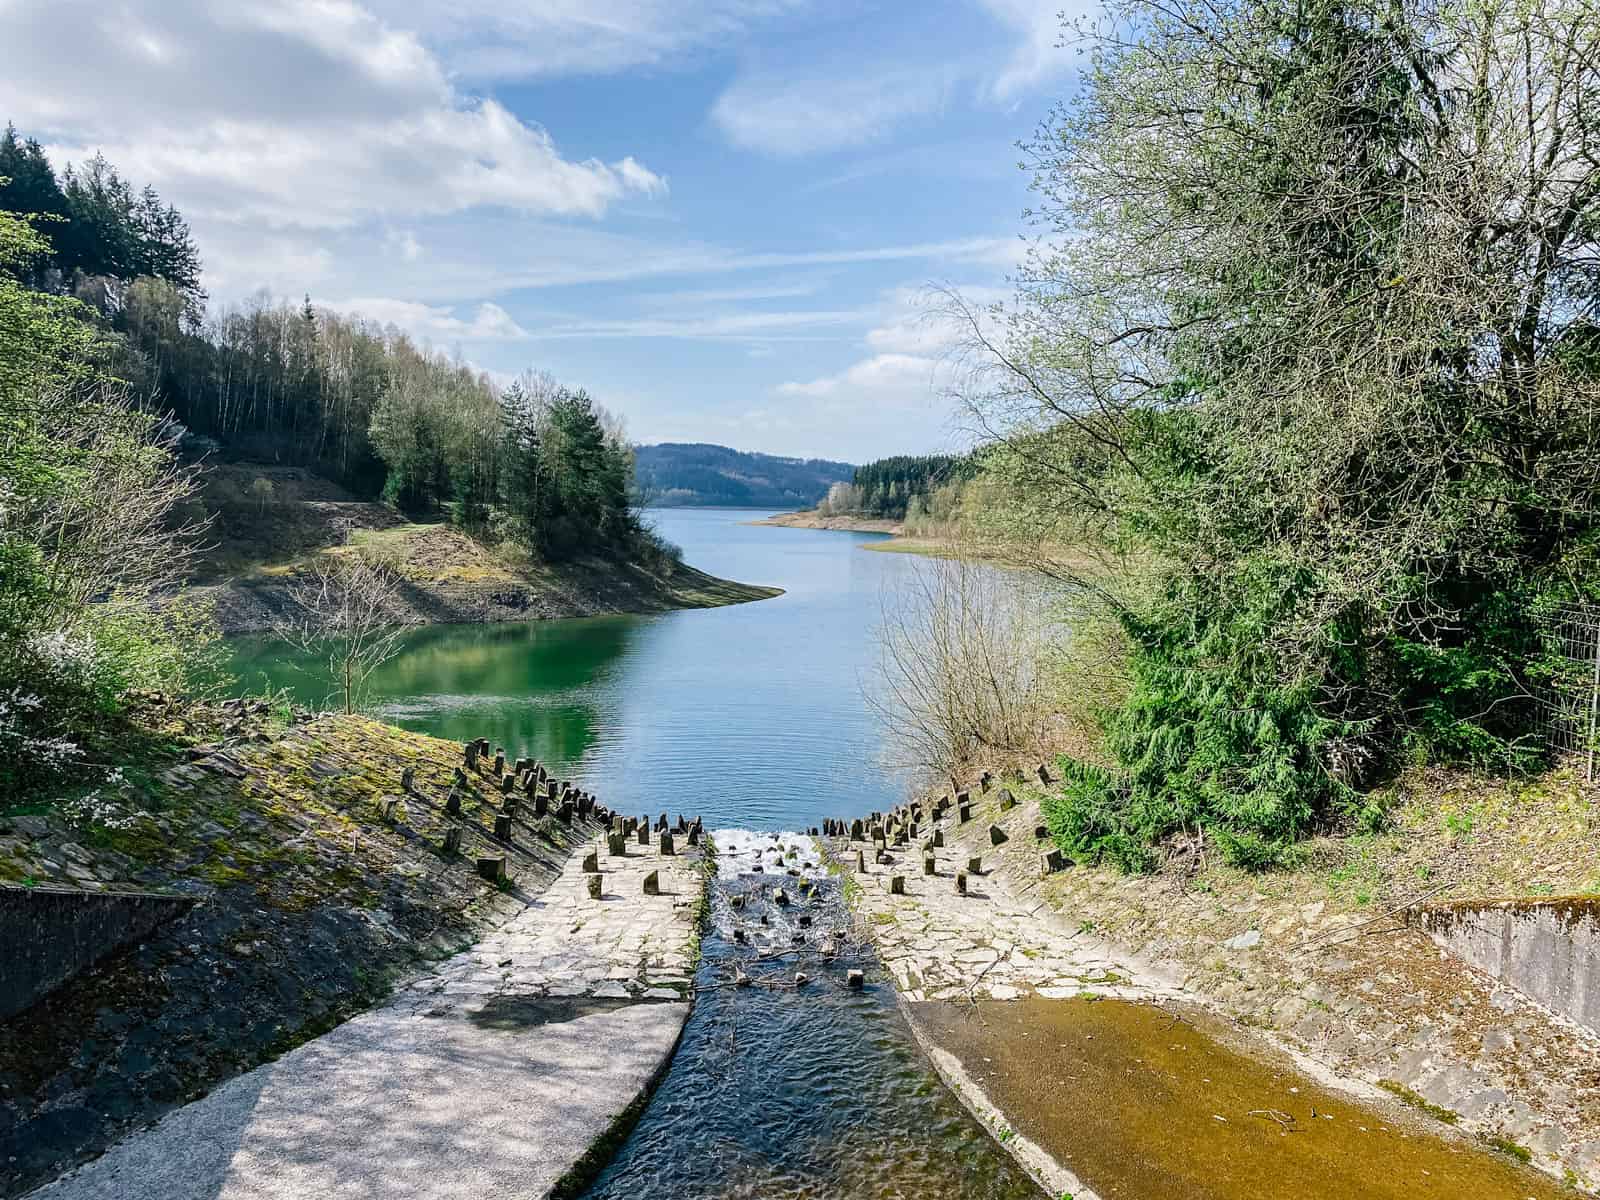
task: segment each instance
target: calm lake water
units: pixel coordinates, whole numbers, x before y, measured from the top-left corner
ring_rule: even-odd
[[[888,807],[903,798],[907,780],[887,765],[880,725],[862,696],[876,656],[872,633],[886,589],[920,564],[914,556],[864,552],[859,546],[882,535],[753,526],[767,511],[671,509],[650,514],[661,533],[684,549],[686,562],[720,577],[786,589],[777,599],[716,609],[496,625],[429,626],[407,634],[403,652],[375,675],[372,695],[380,716],[398,725],[459,741],[482,735],[514,755],[533,755],[622,811],[670,809],[703,814],[708,826],[805,827],[829,817]],[[320,664],[270,639],[248,638],[235,642],[234,669],[245,688],[288,687],[303,701],[322,703],[330,691]]]

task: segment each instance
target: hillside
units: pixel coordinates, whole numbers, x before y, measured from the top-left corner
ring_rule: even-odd
[[[855,469],[851,464],[819,459],[802,459],[743,452],[717,445],[696,443],[664,443],[635,448],[636,488],[641,501],[652,506],[811,507],[823,498],[834,483],[851,480]]]
[[[768,598],[780,593],[775,589],[721,580],[675,560],[649,565],[597,554],[559,563],[544,563],[509,545],[491,546],[446,523],[413,523],[387,506],[355,499],[337,485],[302,468],[237,463],[209,468],[198,504],[209,521],[209,545],[193,567],[190,590],[214,602],[218,623],[225,633],[267,632],[291,614],[294,578],[317,556],[359,554],[387,563],[402,583],[389,607],[393,620],[405,624],[510,621],[718,606]]]

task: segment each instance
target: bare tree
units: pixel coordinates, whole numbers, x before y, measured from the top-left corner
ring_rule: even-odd
[[[868,699],[904,755],[901,763],[942,774],[984,758],[1003,758],[1035,747],[1051,709],[1043,666],[1048,640],[1044,598],[1031,579],[962,557],[919,560],[900,585],[885,594],[877,637],[879,649],[878,688],[868,690]]]
[[[351,714],[364,703],[371,675],[398,652],[405,627],[396,623],[393,613],[398,581],[393,571],[386,565],[353,553],[321,556],[292,589],[296,616],[283,633],[306,651],[323,657],[342,699],[343,711]]]

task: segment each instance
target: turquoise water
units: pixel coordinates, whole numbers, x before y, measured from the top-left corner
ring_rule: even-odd
[[[873,631],[886,590],[920,565],[915,556],[865,552],[860,545],[883,536],[749,525],[769,513],[744,510],[675,509],[651,514],[662,534],[684,548],[686,562],[723,578],[785,588],[781,598],[717,609],[510,624],[423,627],[407,634],[403,652],[374,676],[372,697],[378,716],[404,727],[458,740],[481,736],[517,755],[534,755],[622,811],[673,809],[701,813],[711,826],[804,827],[827,817],[887,807],[902,799],[907,779],[891,766],[879,723],[862,696],[875,658]],[[303,701],[323,703],[331,693],[320,664],[276,641],[251,637],[234,642],[234,667],[244,687],[287,686]]]

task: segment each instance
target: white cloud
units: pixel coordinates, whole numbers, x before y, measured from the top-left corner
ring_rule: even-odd
[[[705,47],[725,45],[755,25],[801,7],[801,0],[604,0],[525,0],[519,3],[508,0],[370,0],[378,11],[398,23],[418,30],[456,72],[471,78],[512,78],[584,73],[605,73],[670,61]]]
[[[797,156],[865,145],[883,138],[904,119],[933,112],[944,103],[948,88],[942,72],[932,67],[925,69],[866,73],[841,77],[826,77],[757,75],[742,77],[719,96],[712,109],[711,118],[732,143],[740,147],[781,156]]]
[[[367,297],[334,303],[327,306],[337,311],[361,316],[385,325],[392,324],[422,341],[472,342],[525,340],[530,336],[504,309],[493,303],[480,303],[470,319],[462,319],[452,307],[426,305],[400,299]]]
[[[526,213],[597,217],[625,194],[660,194],[665,180],[629,156],[613,163],[565,158],[544,128],[520,120],[502,105],[458,92],[435,55],[412,33],[394,28],[352,0],[136,0],[112,6],[90,0],[5,5],[6,36],[0,44],[0,109],[27,131],[45,136],[56,154],[77,159],[100,149],[125,173],[176,197],[197,225],[226,222],[313,229],[341,229],[371,218],[452,213],[495,204]]]
[[[1059,46],[1063,29],[1063,15],[1068,19],[1088,13],[1098,6],[1091,0],[979,0],[983,7],[997,20],[1013,32],[1018,41],[1007,63],[988,83],[988,94],[998,101],[1007,101],[1065,70],[1071,61],[1070,55]]]
[[[870,398],[879,403],[926,399],[932,393],[940,360],[923,356],[887,353],[873,356],[857,363],[840,373],[804,382],[785,382],[777,388],[778,394],[787,396],[830,397],[852,394]]]
[[[742,311],[681,318],[647,318],[581,321],[555,326],[538,335],[550,339],[585,338],[661,338],[708,341],[715,340],[807,340],[821,337],[836,338],[838,334],[830,332],[844,326],[857,325],[871,313],[865,310],[757,312]]]

